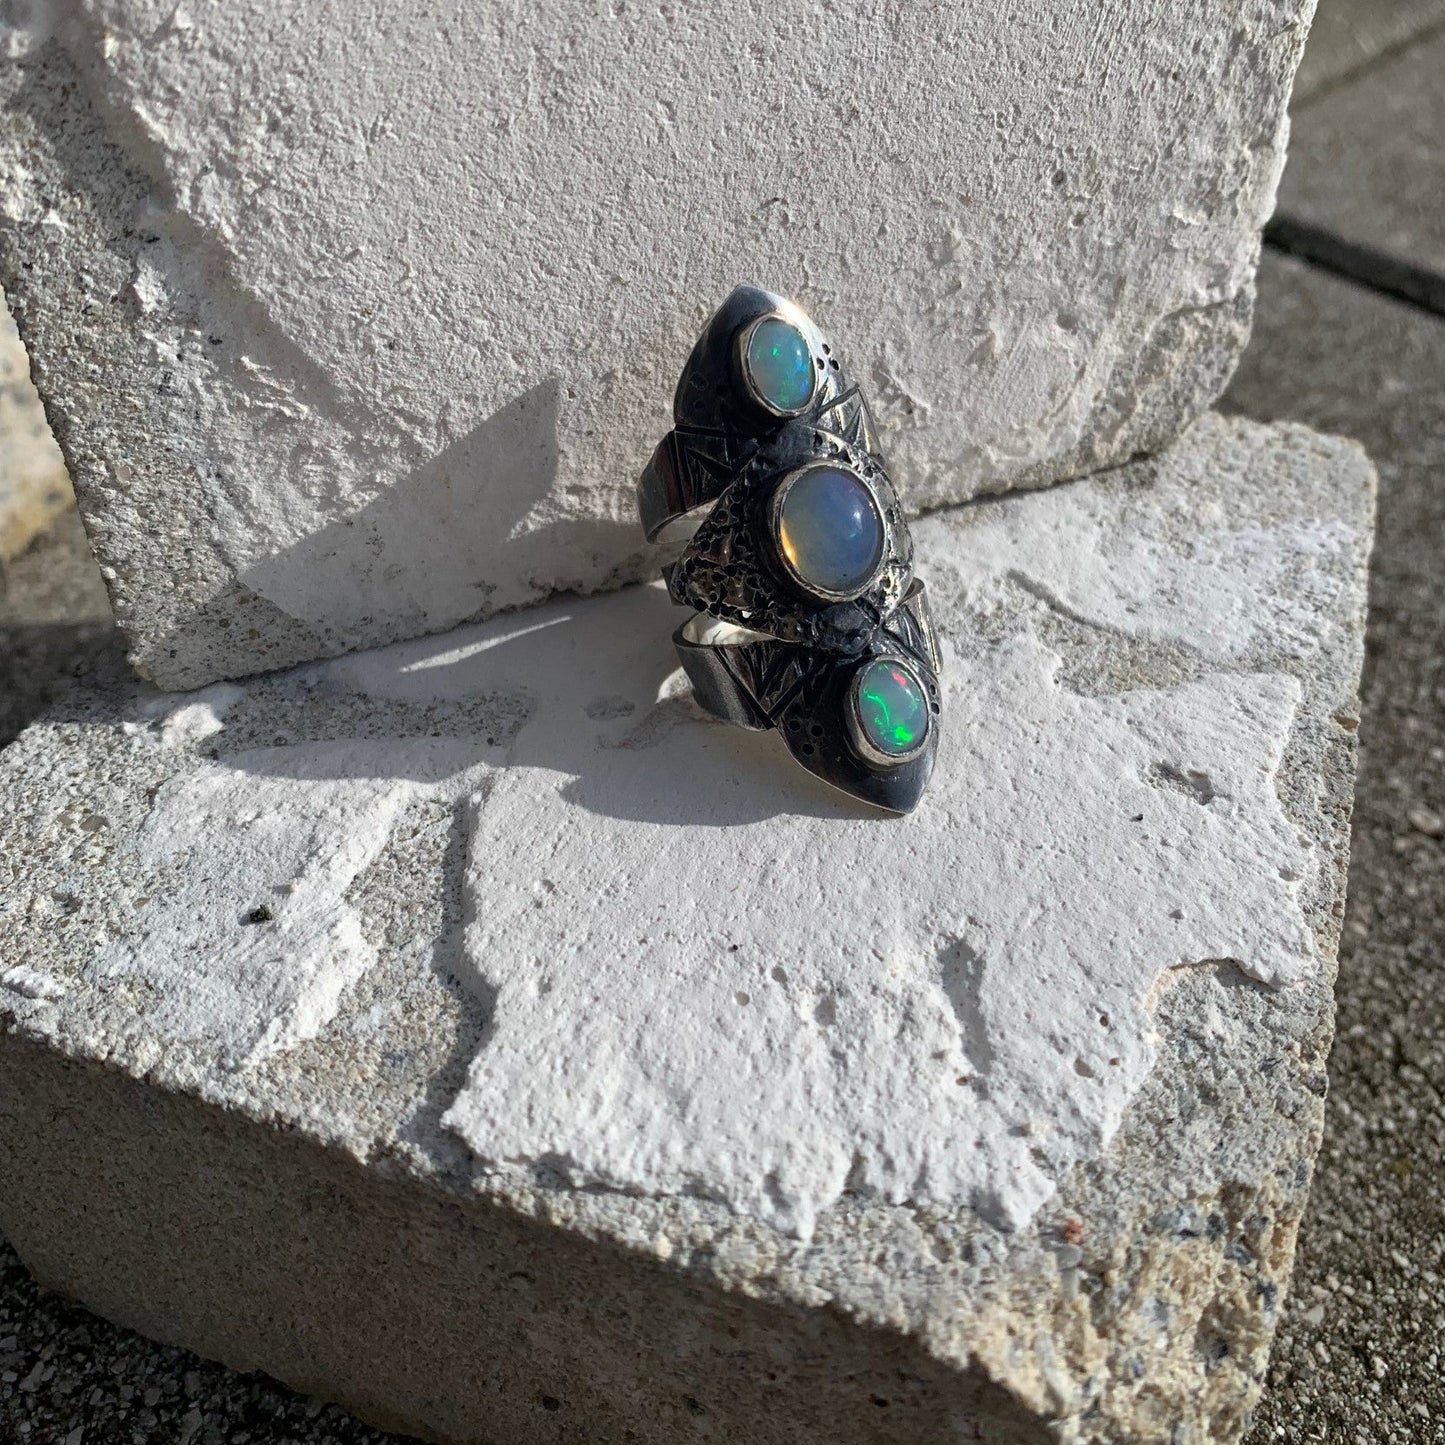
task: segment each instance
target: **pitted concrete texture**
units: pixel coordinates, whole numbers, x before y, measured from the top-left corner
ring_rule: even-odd
[[[0,1170],[2,1227],[41,1280],[121,1322],[344,1403],[371,1421],[448,1440],[773,1440],[1226,1441],[1239,1437],[1262,1379],[1318,1142],[1349,809],[1372,472],[1357,448],[1307,431],[1204,418],[1164,457],[1072,486],[943,513],[917,529],[951,658],[953,744],[921,812],[902,822],[853,815],[759,738],[701,720],[667,677],[668,610],[652,588],[542,610],[438,639],[175,699],[111,693],[75,699],[4,753]],[[793,1023],[803,1066],[811,1029],[832,1028],[854,1083],[808,1137],[853,1119],[856,1156],[836,1194],[810,1155],[776,1157],[762,1114],[815,1101],[772,1046],[782,997],[814,976],[795,881],[806,872],[832,908],[804,921],[841,948],[832,1013],[810,998]],[[925,1138],[921,1170],[890,1143],[917,1091],[946,1065],[959,1138],[987,1124],[1033,1148],[1002,1176]],[[1004,882],[959,867],[947,844],[1008,817],[987,769],[1051,789],[1055,813]],[[964,922],[981,963],[945,938],[940,982],[925,919],[895,914],[867,875],[842,900],[828,872],[865,835],[886,878],[905,860],[942,934]],[[688,891],[626,941],[635,859],[617,856],[616,801],[625,794]],[[748,1010],[763,1018],[754,1070],[736,1083],[729,1157],[690,1162],[673,1145],[678,1118],[718,1128],[717,1079]],[[1041,732],[992,729],[982,713],[995,686],[1053,704],[1081,762],[1076,781],[1059,776]],[[585,1117],[599,1089],[660,1149],[549,1147],[561,1123]],[[587,870],[549,820],[560,806],[618,865],[586,909],[553,905]],[[675,1025],[621,1060],[610,1023],[630,988]],[[777,826],[836,844],[769,860],[737,852],[759,807]],[[550,990],[571,1034],[550,1044],[538,1079],[517,1068]],[[1048,918],[1060,870],[1101,878],[1104,907]],[[655,930],[669,929],[697,987],[670,990]],[[489,869],[504,851],[536,894],[522,909]],[[1050,1011],[1033,1015],[989,977],[994,963]],[[738,898],[725,932],[713,916],[759,867],[772,883]],[[979,820],[965,817],[950,770],[973,776]],[[680,1089],[669,1051],[688,1038],[695,1079]],[[517,1092],[512,1117],[486,1105],[498,1079]],[[940,908],[930,880],[953,867],[953,902]],[[641,759],[652,761],[653,791],[624,788]],[[1057,1117],[1028,1110],[1031,1086],[1058,1105]],[[1088,1003],[1099,1048],[1075,1044]],[[1073,971],[1051,972],[1073,925]],[[872,1069],[901,1088],[870,1096]],[[593,983],[595,1019],[572,996]]]
[[[58,516],[73,505],[74,497],[61,454],[50,432],[30,375],[28,361],[5,302],[0,296],[0,566],[22,553]]]
[[[593,592],[652,572],[634,520],[631,483],[668,422],[672,386],[705,315],[741,279],[795,296],[832,335],[868,391],[912,509],[1075,475],[1159,447],[1221,391],[1247,336],[1258,240],[1283,163],[1285,105],[1313,0],[1242,0],[1224,23],[1208,0],[1138,0],[1077,12],[1040,0],[1001,6],[765,7],[556,3],[508,12],[460,4],[419,17],[353,0],[333,7],[199,6],[167,0],[52,0],[10,33],[0,78],[9,112],[0,146],[0,260],[138,668],[167,686],[187,686],[448,627],[567,590]]]

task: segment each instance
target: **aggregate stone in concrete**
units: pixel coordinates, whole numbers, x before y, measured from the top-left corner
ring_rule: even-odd
[[[914,510],[1078,474],[1158,447],[1219,393],[1246,340],[1257,246],[1283,161],[1285,104],[1313,0],[1243,0],[1224,21],[1208,0],[1126,0],[1098,13],[1035,0],[1004,6],[778,7],[560,4],[382,12],[359,3],[279,9],[263,0],[204,8],[171,0],[54,0],[5,42],[0,264],[139,669],[167,686],[186,686],[435,630],[568,590],[593,591],[648,575],[630,485],[669,420],[672,386],[705,316],[740,279],[795,296],[832,335],[877,408],[890,458]]]
[[[1285,239],[1301,230],[1300,247],[1339,269],[1402,292],[1438,311],[1445,312],[1445,152],[1438,141],[1445,127],[1445,13],[1439,25],[1297,108],[1289,163],[1279,193],[1279,216]]]
[[[1214,1441],[1238,1437],[1261,1382],[1318,1143],[1345,858],[1372,473],[1358,448],[1303,430],[1205,418],[1163,457],[1069,487],[942,513],[917,528],[951,658],[950,737],[931,796],[908,821],[854,815],[759,738],[703,720],[678,693],[665,656],[670,611],[653,588],[549,607],[421,643],[196,694],[75,696],[3,754],[1,1226],[41,1280],[122,1323],[344,1403],[371,1421],[450,1440],[707,1439]],[[803,997],[791,1016],[800,1067],[789,1076],[776,999],[822,976],[799,916],[808,880],[819,905],[806,921],[838,953],[834,998]],[[696,1070],[683,1085],[673,1036],[653,1030],[619,1055],[615,1017],[651,1023],[628,987],[676,1025]],[[851,1062],[845,1099],[813,1088],[815,1038],[831,1029]],[[519,1066],[550,991],[569,1027],[527,1077]],[[687,886],[635,876],[631,837],[651,836]],[[756,1015],[758,1049],[725,1114],[719,1080]],[[800,1151],[780,1154],[768,1111],[823,1103],[825,1118],[793,1117]],[[558,807],[619,866],[597,871],[553,823]],[[599,1130],[593,1156],[552,1139],[591,1109]],[[628,917],[640,885],[671,890],[667,918]],[[1015,865],[1004,880],[984,871],[980,842],[998,836]],[[840,1181],[818,1162],[851,1125],[853,1160]],[[1061,776],[1046,724],[1069,736],[1077,777]],[[686,1125],[726,1146],[699,1164]],[[669,958],[690,970],[691,999],[664,976]],[[937,1124],[950,1104],[961,1146],[954,1157]],[[927,1126],[912,1158],[896,1142],[914,1121]],[[916,882],[916,912],[879,883]],[[761,837],[812,845],[764,857]],[[1029,794],[1040,787],[1056,800],[1046,824]]]
[[[1360,437],[1380,469],[1379,533],[1371,565],[1371,597],[1360,731],[1359,801],[1353,818],[1349,894],[1337,984],[1339,1029],[1330,1061],[1325,1142],[1301,1238],[1295,1278],[1251,1445],[1369,1440],[1445,1445],[1445,1183],[1445,830],[1445,669],[1441,539],[1445,536],[1445,321],[1268,252],[1261,270],[1261,304],[1251,349],[1228,394],[1231,403],[1262,419],[1291,418]]]

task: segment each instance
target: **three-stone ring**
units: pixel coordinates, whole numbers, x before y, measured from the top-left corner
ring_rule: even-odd
[[[738,287],[715,313],[684,367],[674,398],[674,427],[657,447],[638,484],[639,512],[649,541],[691,533],[682,555],[663,572],[671,597],[695,614],[675,632],[675,644],[699,705],[721,718],[748,728],[778,728],[794,758],[818,777],[860,800],[902,814],[917,805],[931,772],[937,745],[940,659],[923,584],[913,576],[913,546],[901,504],[885,468],[868,404],[819,330],[792,302],[754,287]]]

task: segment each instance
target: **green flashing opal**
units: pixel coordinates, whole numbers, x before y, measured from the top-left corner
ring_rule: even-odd
[[[745,367],[749,384],[758,397],[774,411],[789,415],[802,411],[811,400],[815,384],[815,363],[810,345],[798,328],[780,317],[768,316],[756,323],[748,334],[746,342]]]
[[[790,569],[804,587],[825,598],[848,598],[858,595],[872,583],[885,551],[884,521],[872,492],[858,476],[844,467],[828,464],[806,468],[787,481],[777,513],[777,541]]]
[[[929,702],[923,687],[910,668],[895,659],[878,658],[865,665],[857,682],[857,708],[862,732],[869,744],[882,756],[900,758],[915,752],[924,741],[929,727]]]

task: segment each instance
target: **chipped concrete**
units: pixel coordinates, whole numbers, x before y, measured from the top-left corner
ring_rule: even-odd
[[[1283,161],[1285,103],[1313,0],[1246,0],[1224,25],[1206,0],[1129,0],[1102,13],[1064,13],[1048,0],[998,7],[784,9],[554,4],[505,15],[462,5],[424,19],[345,6],[280,14],[261,0],[212,8],[146,0],[48,0],[8,40],[0,259],[138,667],[176,687],[431,631],[566,590],[594,591],[651,571],[634,524],[630,484],[667,422],[671,387],[705,314],[741,278],[794,295],[829,329],[873,397],[903,489],[915,510],[1077,474],[1159,446],[1218,394],[1245,343],[1258,241]]]
[[[801,896],[775,869],[774,889],[719,903],[740,877],[750,808],[833,839],[922,836],[932,797],[911,822],[843,817],[768,741],[696,719],[668,681],[668,608],[655,588],[563,605],[432,641],[258,680],[227,710],[222,731],[165,749],[125,732],[135,705],[109,696],[75,700],[4,754],[1,959],[55,980],[59,995],[7,987],[0,1066],[4,1229],[42,1279],[115,1317],[241,1366],[261,1366],[371,1418],[443,1438],[1236,1439],[1259,1386],[1317,1143],[1331,971],[1338,934],[1372,478],[1357,449],[1297,429],[1205,420],[1159,460],[1034,498],[941,514],[919,527],[959,693],[949,714],[958,777],[973,775],[973,804],[996,796],[991,768],[1023,788],[1018,803],[971,820],[945,777],[940,806],[963,838],[1072,836],[1068,807],[1096,808],[1096,855],[979,858],[952,880],[990,931],[939,960],[865,886],[849,907],[860,930],[896,944],[869,974],[826,911],[815,916],[838,949],[838,982],[871,990],[876,1019],[912,990],[919,1043],[966,1051],[1004,1109],[1036,1086],[1062,1119],[1035,1161],[1055,1194],[1022,1191],[992,1219],[958,1201],[959,1169],[940,1146],[938,1183],[880,1157],[818,1196],[812,1234],[717,1185],[766,1163],[767,1128],[738,1134],[734,1159],[684,1186],[640,1174],[566,1179],[567,1160],[534,1149],[616,1053],[606,1017],[543,1052],[570,1067],[543,1089],[514,1070],[530,1163],[479,1160],[443,1117],[486,1148],[488,1059],[506,1068],[525,1027],[548,1024],[524,980],[591,987],[605,1013],[633,884],[626,868],[568,929],[522,891],[549,839],[559,888],[582,887],[592,863],[552,820],[570,808],[579,839],[718,825],[687,857],[687,888],[657,925],[673,931],[678,956],[724,923],[747,979],[720,1018],[726,1030],[757,1012],[781,1027],[794,959],[766,955]],[[177,1028],[174,1002],[223,962],[256,954],[268,889],[311,875],[320,832],[345,839],[346,865],[319,882],[370,954],[321,1007],[263,990],[236,994],[257,1019],[295,1019],[249,1062],[221,1059],[203,1009]],[[174,800],[233,788],[261,798],[306,792],[283,848],[214,838],[195,867],[195,928],[164,897],[167,840],[193,825]],[[1298,617],[1313,598],[1316,626],[1194,629],[1175,602],[1200,555],[1248,600],[1241,617]],[[1065,1045],[1063,1075],[1019,1079],[1017,1008],[1045,999]],[[111,941],[169,929],[171,967],[112,974],[92,966]],[[1097,787],[1059,777],[1050,730],[1085,722]],[[1045,542],[1063,520],[1097,520],[1096,562],[1061,567]],[[614,829],[612,780],[652,768],[652,791],[625,790],[655,815]],[[406,785],[408,800],[390,816],[320,803]],[[1110,1027],[1076,1046],[1083,1006],[1115,979]],[[1128,804],[1154,840],[1129,868],[1126,828],[1107,803]],[[703,1103],[729,1041],[695,1036]],[[907,1046],[883,1035],[853,1047],[896,1074]],[[666,1110],[684,1103],[662,1047],[658,1140],[669,1138]],[[1101,1037],[1114,1029],[1135,1048],[1114,1086]],[[1055,921],[1028,901],[1065,893],[1077,916]],[[889,971],[911,953],[941,964],[934,978]],[[201,953],[188,971],[184,951],[227,936],[225,955]],[[823,879],[830,859],[816,850],[796,866]],[[831,1026],[859,1038],[846,996]],[[608,1166],[630,1169],[647,1151],[612,1151]],[[77,1187],[91,1202],[82,1215],[61,1205]]]
[[[222,730],[226,713],[245,697],[244,690],[232,684],[221,683],[192,693],[179,703],[165,695],[148,700],[137,707],[135,717],[127,719],[122,725],[128,735],[162,748],[170,748],[185,743],[196,743]]]
[[[335,741],[244,752],[175,777],[159,788],[126,867],[148,898],[118,936],[105,940],[88,965],[88,976],[103,995],[116,983],[142,986],[153,1003],[137,1021],[146,1045],[155,1049],[177,1038],[202,1044],[224,1069],[241,1069],[315,1034],[335,1015],[341,993],[375,962],[376,953],[345,893],[387,845],[391,832],[408,809],[428,796],[437,781],[466,770],[477,750],[464,742],[425,739],[369,744]],[[223,726],[213,707],[192,702],[172,711],[163,727],[171,745],[212,735]],[[171,722],[203,708],[212,726],[171,729]]]

